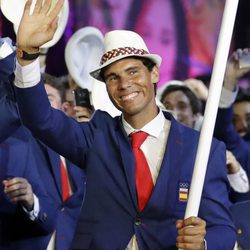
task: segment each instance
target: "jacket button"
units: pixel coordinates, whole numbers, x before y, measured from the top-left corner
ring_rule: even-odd
[[[240,235],[242,234],[242,229],[238,228],[240,229],[237,229],[237,234]]]
[[[140,218],[136,218],[135,223],[136,226],[142,225],[140,224],[142,223]]]
[[[43,213],[43,219],[46,220],[47,220],[48,217],[47,213]]]
[[[63,206],[61,209],[62,213],[65,209]]]

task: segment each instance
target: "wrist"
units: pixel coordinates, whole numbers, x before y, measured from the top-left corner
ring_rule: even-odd
[[[238,78],[234,76],[235,77],[225,76],[224,82],[224,86],[223,84],[224,88],[225,88],[233,92],[235,91],[238,81]]]
[[[25,48],[17,46],[16,51],[18,61],[22,67],[29,64],[38,58],[40,54],[39,48]]]

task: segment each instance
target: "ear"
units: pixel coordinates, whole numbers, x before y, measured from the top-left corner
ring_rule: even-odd
[[[63,112],[67,112],[70,106],[70,103],[66,101],[64,103],[63,101],[62,108]]]
[[[154,66],[151,72],[151,82],[155,84],[159,81],[159,70],[157,66]]]

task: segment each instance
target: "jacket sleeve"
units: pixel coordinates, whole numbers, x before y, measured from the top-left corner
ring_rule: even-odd
[[[209,250],[218,249],[233,249],[235,243],[236,235],[234,226],[229,209],[231,205],[228,194],[229,194],[229,185],[227,177],[226,166],[226,159],[225,146],[220,142],[214,140],[212,146],[206,174],[203,193],[199,212],[199,216],[206,221],[206,225],[207,233],[206,235],[207,247]]]

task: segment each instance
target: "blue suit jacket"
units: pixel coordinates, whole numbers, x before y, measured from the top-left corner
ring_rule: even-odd
[[[244,250],[249,249],[250,243],[250,229],[249,225],[250,217],[250,201],[243,201],[245,202],[240,202],[233,204],[233,205],[230,209],[231,212],[233,217],[233,220],[235,224],[237,232],[237,241],[240,247]]]
[[[72,164],[68,161],[66,161],[69,177],[72,185],[73,193],[67,201],[63,202],[62,197],[62,191],[60,169],[60,156],[44,144],[39,143],[37,150],[41,150],[42,148],[43,153],[36,156],[38,162],[40,162],[39,171],[40,176],[43,182],[46,187],[46,190],[49,196],[53,201],[53,206],[57,209],[56,235],[56,249],[61,250],[68,250],[72,241],[76,227],[77,219],[79,215],[83,200],[85,187],[85,177],[82,170]],[[50,239],[51,235],[49,235],[46,240],[47,244]],[[41,242],[44,240],[41,236]],[[48,164],[42,164],[46,162]]]
[[[54,230],[56,219],[56,211],[53,207],[52,202],[47,195],[43,184],[40,178],[37,167],[37,163],[34,157],[35,152],[34,149],[35,141],[30,137],[30,133],[24,127],[20,127],[13,135],[0,144],[0,182],[9,177],[22,177],[28,180],[32,187],[33,191],[39,199],[40,211],[38,215],[38,219],[32,222],[25,213],[20,205],[15,205],[8,200],[3,191],[3,185],[0,186],[0,249],[21,249],[25,250],[32,249],[45,249],[43,248],[37,248],[37,239],[41,236],[47,235]]]
[[[36,142],[31,146],[35,153],[33,154],[35,158],[41,182],[44,186],[47,194],[53,202],[51,206],[51,210],[56,210],[56,216],[52,216],[57,219],[54,228],[56,231],[56,249],[61,250],[68,250],[72,240],[74,233],[78,216],[80,211],[84,195],[85,177],[83,171],[67,161],[67,164],[69,175],[73,190],[73,195],[65,202],[63,202],[62,197],[59,155],[43,144],[36,140]],[[13,91],[12,80],[13,67],[9,66],[14,64],[14,53],[4,59],[0,60],[0,78],[2,90],[5,91],[0,100],[0,112],[1,116],[0,123],[0,141],[7,137],[15,131],[20,128],[21,125],[17,106],[13,101],[16,99]],[[32,245],[30,239],[21,241],[21,245],[22,249],[38,249],[45,250],[52,234],[46,236],[36,237],[36,246]],[[35,140],[32,136],[29,131],[30,140]],[[3,116],[5,120],[1,120]]]
[[[233,112],[232,107],[223,109],[222,108],[218,109],[218,112],[215,127],[214,133],[215,137],[221,140],[225,143],[228,150],[232,151],[236,158],[238,160],[250,179],[250,142],[246,139],[239,136],[233,125],[232,120],[232,114]],[[250,192],[244,193],[238,193],[232,190],[231,189],[230,196],[231,200],[234,202],[245,200],[250,200]]]
[[[1,116],[0,123],[0,143],[2,142],[11,135],[13,134],[16,129],[20,127],[21,124],[19,119],[18,110],[17,106],[13,105],[14,95],[13,87],[12,84],[8,84],[13,81],[14,62],[15,63],[14,57],[15,59],[15,53],[12,53],[12,54],[5,58],[0,60],[0,112]]]
[[[195,158],[199,134],[195,131],[177,123],[170,114],[165,113],[166,119],[171,119],[171,126],[168,140],[160,172],[157,181],[150,199],[142,213],[138,212],[134,172],[134,158],[130,142],[124,131],[119,117],[113,118],[105,112],[97,111],[90,122],[79,123],[67,117],[63,113],[51,108],[43,84],[39,83],[36,87],[24,89],[16,89],[20,112],[25,123],[39,138],[52,148],[79,166],[85,168],[87,179],[86,194],[75,237],[71,249],[125,249],[132,236],[136,233],[139,249],[171,249],[175,247],[177,232],[174,222],[179,218],[183,218],[186,206],[186,202],[179,199],[180,186],[184,185],[189,186]],[[228,185],[225,162],[225,149],[222,143],[213,140],[199,213],[199,216],[207,221],[207,231],[206,238],[208,245],[208,249],[233,249],[235,238],[235,232],[228,208],[230,204],[228,198]],[[37,112],[44,116],[36,116]]]

